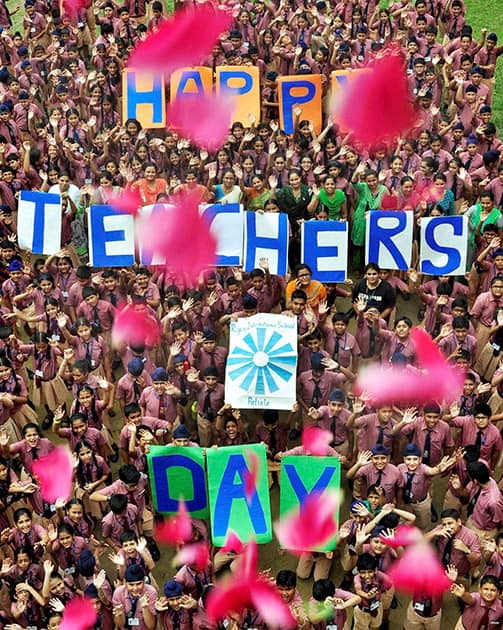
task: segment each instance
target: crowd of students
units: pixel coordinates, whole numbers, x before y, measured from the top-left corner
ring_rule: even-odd
[[[445,598],[417,592],[406,608],[405,630],[444,628],[442,607],[455,599],[461,608],[456,630],[495,630],[503,626],[503,507],[501,469],[503,402],[503,218],[503,146],[493,119],[494,69],[503,50],[495,33],[473,33],[463,0],[400,0],[383,9],[375,0],[237,2],[232,5],[234,23],[204,62],[206,66],[255,65],[261,71],[262,119],[233,124],[226,143],[214,154],[197,148],[171,130],[145,130],[135,119],[121,121],[121,71],[132,48],[168,18],[162,1],[97,2],[73,15],[62,13],[59,3],[30,0],[11,13],[3,1],[0,6],[0,269],[2,300],[0,315],[0,629],[58,630],[65,604],[82,592],[95,602],[99,629],[267,628],[255,609],[233,612],[217,624],[209,620],[204,607],[217,575],[236,568],[240,555],[214,550],[205,569],[183,564],[164,585],[155,566],[164,560],[156,543],[146,456],[152,444],[211,447],[261,442],[266,445],[270,486],[277,484],[283,455],[310,455],[298,442],[302,427],[316,425],[334,434],[326,454],[341,459],[344,488],[352,497],[349,514],[343,514],[336,550],[302,555],[295,571],[281,569],[273,581],[301,628],[330,629],[390,627],[389,614],[397,602],[388,570],[403,551],[387,544],[399,523],[414,524],[423,531],[453,583]],[[287,213],[290,222],[289,277],[271,275],[266,257],[249,275],[234,267],[204,271],[197,286],[181,286],[166,268],[92,269],[87,263],[86,207],[109,202],[123,189],[138,189],[145,204],[166,200],[173,191],[199,189],[202,202],[241,203],[247,211]],[[295,109],[295,133],[289,136],[279,129],[277,79],[283,75],[320,74],[327,101],[331,70],[364,67],[391,41],[402,46],[410,94],[419,111],[419,124],[391,147],[379,144],[364,148],[327,116],[320,136]],[[224,400],[229,321],[262,312],[282,313],[298,319],[297,403],[290,414],[233,409]],[[417,242],[409,273],[396,273],[363,263],[366,212],[388,208],[412,211],[416,227],[423,217],[465,213],[469,218],[469,263],[464,277],[423,277],[417,271]],[[466,372],[462,397],[450,405],[434,400],[420,408],[374,407],[351,392],[359,367],[374,362],[415,366],[416,358],[411,336],[411,295],[421,305],[416,319],[439,345],[447,360]],[[344,287],[321,284],[300,260],[300,223],[310,220],[350,221],[352,277]],[[61,193],[63,249],[48,258],[36,258],[17,246],[16,216],[19,193],[23,188]],[[42,498],[32,464],[53,449],[55,442],[67,442],[75,457],[73,498],[48,505]],[[161,324],[161,343],[110,345],[116,309],[125,303]],[[211,541],[207,523],[194,518],[192,541]],[[303,602],[296,582],[314,577],[311,599]],[[448,483],[442,502],[432,503],[433,487]],[[25,12],[18,32],[10,19],[18,10]]]

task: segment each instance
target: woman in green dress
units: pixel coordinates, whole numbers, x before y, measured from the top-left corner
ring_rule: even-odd
[[[381,207],[382,198],[388,191],[385,185],[379,184],[377,171],[368,169],[366,162],[361,162],[355,171],[351,180],[352,186],[356,193],[357,197],[351,230],[351,240],[354,247],[353,264],[355,270],[362,271],[364,263],[364,253],[366,226],[366,213],[371,210],[379,210]]]
[[[310,213],[316,212],[321,207],[327,211],[329,220],[343,221],[347,220],[347,203],[345,193],[341,190],[337,189],[335,177],[329,176],[324,181],[322,188],[312,187],[313,192],[313,196],[308,208]]]

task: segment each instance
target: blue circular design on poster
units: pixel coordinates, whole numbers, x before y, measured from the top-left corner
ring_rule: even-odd
[[[264,327],[259,327],[245,335],[240,344],[235,346],[229,356],[227,362],[228,377],[242,389],[252,395],[266,395],[276,392],[285,383],[295,376],[297,357],[295,349],[290,342],[285,342],[282,335],[276,331],[272,331]]]

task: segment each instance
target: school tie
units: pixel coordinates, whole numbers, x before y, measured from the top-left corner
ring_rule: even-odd
[[[211,393],[209,390],[206,394],[203,404],[203,413],[207,420],[212,421],[213,421],[214,417],[214,413],[211,404]]]
[[[117,296],[112,292],[110,292],[110,302],[113,306],[117,306]]]
[[[133,387],[135,402],[138,402],[141,396],[141,389],[137,381],[133,381]]]
[[[100,325],[100,321],[99,317],[98,308],[96,307],[94,307],[93,312],[93,322],[98,328],[98,326],[101,327]]]
[[[330,429],[331,432],[335,439],[336,426],[337,420],[337,416],[333,416],[329,419],[331,420]]]
[[[132,598],[131,599],[131,606],[130,617],[133,618],[135,617],[137,605],[139,600],[139,597],[137,596]]]
[[[369,352],[368,356],[369,358],[374,356],[375,352],[376,341],[376,337],[375,332],[372,327],[369,327]]]
[[[488,630],[489,626],[489,620],[490,608],[487,606],[483,606],[482,604],[482,607],[484,611],[483,615],[479,622],[478,629],[479,630]]]
[[[92,464],[86,464],[85,467],[85,475],[86,481],[87,483],[91,483],[93,481],[92,476]]]
[[[173,630],[180,630],[181,625],[180,624],[180,611],[171,609],[170,613],[171,617],[172,625]]]
[[[480,450],[482,442],[483,431],[479,429],[477,432],[476,440],[475,441],[475,445],[478,449],[479,453],[480,451]]]
[[[38,452],[39,449],[36,447],[32,447],[31,450],[31,456],[33,461],[38,460],[39,457]]]
[[[404,501],[407,503],[411,503],[413,498],[412,491],[412,486],[415,473],[411,472],[407,472],[406,475],[407,475],[407,479],[404,491]]]
[[[477,502],[482,491],[482,487],[479,487],[475,494],[473,496],[470,500],[467,507],[467,516],[470,517],[473,513]]]
[[[431,429],[427,429],[422,459],[422,463],[426,465],[430,465],[431,451],[431,437],[432,431]]]
[[[376,483],[375,485],[379,487],[381,487],[382,481],[383,472],[381,469],[378,473]]]
[[[178,400],[181,406],[185,406],[188,402],[188,398],[187,394],[188,394],[187,380],[184,374],[183,373],[180,377],[180,389],[182,393],[182,397]]]
[[[393,190],[397,188],[399,179],[398,176],[393,175],[391,178],[391,189]]]
[[[89,365],[90,367],[92,364],[92,351],[90,347],[91,344],[89,343],[85,343],[84,341],[85,358]]]
[[[322,397],[322,393],[320,388],[319,386],[319,382],[315,382],[311,402],[311,406],[317,408],[320,406],[320,402]]]
[[[334,341],[334,349],[333,356],[332,358],[336,361],[338,361],[338,357],[340,349],[340,347],[341,337],[336,335]]]
[[[74,564],[74,559],[72,553],[71,548],[63,548],[65,562],[67,566],[66,568],[71,568]]]
[[[210,362],[210,366],[215,367],[215,353],[213,352],[211,353],[209,353]]]
[[[196,591],[196,599],[197,601],[200,597],[204,589],[204,585],[201,579],[197,573],[197,572],[193,574],[192,573],[193,580],[194,579]]]
[[[456,175],[454,175],[451,187],[451,190],[454,196],[455,197],[456,197],[457,191],[457,187],[458,179]]]
[[[156,417],[165,419],[164,416],[165,416],[166,406],[165,398],[164,394],[159,397],[158,416]]]
[[[458,17],[457,15],[454,19],[454,22],[452,23],[451,38],[452,39],[454,39],[458,30]]]
[[[383,445],[384,439],[384,434],[385,428],[381,426],[377,427],[378,433],[376,444]]]

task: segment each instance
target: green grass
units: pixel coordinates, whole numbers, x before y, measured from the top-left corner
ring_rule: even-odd
[[[503,45],[503,5],[502,0],[465,0],[467,11],[467,22],[473,27],[475,38],[479,41],[481,28],[487,28],[489,32],[497,32],[499,40],[498,45]],[[496,71],[496,85],[493,100],[493,119],[498,128],[500,138],[503,131],[503,57],[500,56]]]

